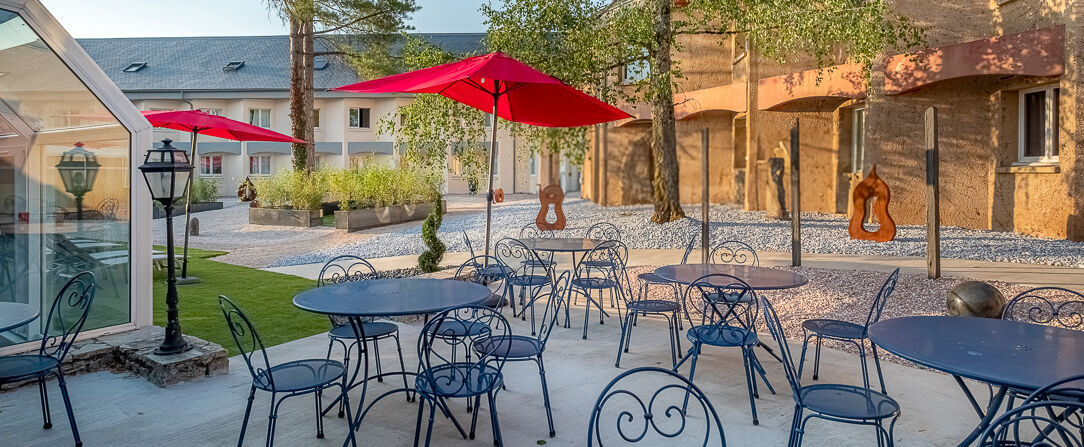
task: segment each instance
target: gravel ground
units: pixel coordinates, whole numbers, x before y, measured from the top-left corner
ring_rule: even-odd
[[[1012,233],[942,227],[942,257],[975,260],[1014,262],[1077,267],[1084,267],[1084,244],[1070,241],[1032,237]],[[604,221],[613,223],[621,229],[623,240],[630,248],[682,248],[700,229],[700,206],[685,206],[688,218],[661,225],[650,223],[651,205],[602,207],[580,198],[566,198],[564,209],[568,222],[564,234],[582,235],[591,224]],[[920,226],[898,226],[896,241],[885,243],[849,239],[846,217],[814,213],[803,213],[803,252],[895,256],[925,256],[925,228]],[[360,234],[326,236],[336,240],[288,253],[276,258],[266,256],[271,267],[322,262],[332,255],[351,254],[372,258],[420,253],[424,249],[420,235],[420,222],[390,227],[368,237]],[[749,212],[732,205],[712,206],[710,213],[712,240],[741,240],[760,250],[786,252],[790,250],[790,222],[766,219],[764,212]],[[466,251],[461,231],[466,230],[476,248],[482,244],[485,228],[485,215],[472,211],[446,216],[438,234],[451,251]],[[493,239],[516,236],[524,224],[534,221],[538,208],[535,200],[523,200],[494,209]]]

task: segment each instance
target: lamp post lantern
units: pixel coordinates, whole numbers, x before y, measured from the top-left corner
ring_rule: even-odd
[[[139,167],[145,179],[153,199],[158,201],[163,205],[166,217],[167,251],[167,322],[164,341],[154,352],[160,355],[168,355],[182,353],[191,348],[185,341],[182,335],[177,308],[178,298],[176,283],[173,232],[173,202],[184,196],[194,167],[190,162],[186,152],[171,146],[172,140],[164,138],[162,147],[150,149],[147,153],[144,164]]]
[[[95,155],[83,147],[83,143],[77,141],[74,148],[62,154],[60,160],[56,166],[60,175],[66,191],[75,197],[77,212],[77,221],[83,221],[83,197],[92,190],[100,166]]]

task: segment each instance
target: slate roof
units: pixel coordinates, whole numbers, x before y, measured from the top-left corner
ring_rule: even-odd
[[[289,50],[288,35],[273,36],[114,38],[77,39],[77,41],[123,92],[194,91],[285,91],[289,89]],[[429,33],[416,35],[454,54],[484,52],[483,33]],[[341,61],[330,57],[328,67],[315,71],[314,83],[317,90],[327,89],[360,81],[355,72]],[[236,71],[223,71],[223,67],[230,61],[244,61],[244,66]],[[146,62],[147,66],[135,72],[123,72],[129,64]]]

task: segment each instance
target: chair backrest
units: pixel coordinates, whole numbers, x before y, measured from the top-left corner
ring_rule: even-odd
[[[551,288],[543,315],[540,326],[537,333],[537,339],[540,343],[543,350],[556,323],[566,296],[571,291],[570,286],[571,272],[565,271],[558,276],[556,281]]]
[[[530,238],[555,238],[555,232],[551,230],[545,230],[539,229],[536,223],[532,222],[527,224],[520,229],[518,236],[519,239]]]
[[[479,255],[475,256],[461,264],[452,279],[466,281],[485,286],[496,292],[497,291],[503,292],[508,275],[511,270],[502,262],[494,256]]]
[[[587,229],[585,236],[587,239],[608,240],[622,240],[621,233],[617,226],[608,222],[598,222]]]
[[[696,235],[691,237],[689,241],[686,245],[684,253],[682,259],[681,264],[688,264],[688,259],[696,244],[696,242],[700,240],[700,235]]]
[[[622,445],[642,443],[646,445],[713,445],[726,446],[725,437],[720,419],[709,399],[699,388],[685,377],[666,369],[655,367],[640,367],[625,372],[617,376],[603,389],[595,403],[589,422],[587,446]],[[692,405],[686,404],[683,410],[683,403],[692,400]],[[633,386],[642,392],[632,391]],[[612,420],[614,425],[604,424]]]
[[[1084,296],[1078,292],[1058,287],[1040,287],[1027,290],[1013,297],[1006,305],[1003,311],[1002,318],[1007,320],[1059,326],[1072,329],[1084,329]]]
[[[449,309],[438,314],[427,322],[418,339],[418,357],[423,369],[418,375],[431,384],[440,385],[431,387],[446,395],[467,393],[473,395],[487,392],[494,387],[505,362],[505,356],[494,355],[495,349],[475,349],[495,340],[506,340],[511,334],[508,322],[499,311],[476,305]]]
[[[1080,374],[1064,378],[1046,385],[1029,395],[1021,404],[1026,404],[1048,400],[1069,399],[1081,400],[1084,396],[1084,374]]]
[[[232,337],[236,344],[254,380],[264,377],[269,388],[274,389],[274,380],[270,369],[271,367],[264,345],[254,326],[239,307],[228,298],[220,295],[219,304]]]
[[[898,281],[900,269],[896,268],[889,276],[883,284],[873,302],[864,327],[864,331],[868,331],[869,327],[880,319],[888,298],[893,292]]]
[[[1020,406],[1007,412],[998,418],[985,430],[980,439],[978,445],[987,446],[1012,447],[1036,446],[1049,447],[1084,447],[1084,415],[1084,402],[1078,401],[1047,400]]]
[[[700,277],[686,288],[682,296],[682,306],[685,317],[691,326],[700,326],[713,325],[740,328],[754,328],[759,308],[759,301],[755,292],[750,286],[738,277],[722,274],[713,274]],[[742,337],[751,337],[754,331],[741,332]]]
[[[716,245],[711,251],[709,257],[709,263],[716,264],[729,264],[748,265],[756,267],[760,266],[759,258],[756,251],[749,245],[743,242],[734,240],[729,240]]]
[[[321,270],[317,280],[317,287],[321,287],[327,285],[352,282],[376,278],[376,271],[369,261],[361,257],[353,255],[341,255],[328,260]]]
[[[493,253],[498,260],[508,267],[512,276],[522,277],[523,276],[531,276],[548,275],[547,265],[536,251],[528,247],[522,242],[516,239],[510,238],[503,238],[494,245]]]
[[[95,296],[97,285],[95,274],[89,272],[82,272],[71,278],[59,291],[50,306],[45,322],[44,332],[39,351],[40,355],[52,357],[61,363],[67,354],[86,321],[92,306]]]
[[[463,232],[464,242],[472,258],[476,256],[475,252],[474,252],[472,244],[466,231],[464,229]]]
[[[783,360],[783,364],[786,377],[792,389],[794,401],[801,403],[800,395],[798,391],[801,387],[800,381],[786,336],[777,314],[769,299],[765,298],[761,298],[764,317],[764,323],[773,339],[779,344],[779,357]]]

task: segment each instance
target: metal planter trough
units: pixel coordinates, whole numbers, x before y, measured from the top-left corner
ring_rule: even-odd
[[[197,213],[206,211],[219,210],[223,209],[224,205],[220,200],[215,202],[195,202],[191,204],[192,213]],[[166,217],[163,208],[153,208],[153,218],[158,219]],[[183,204],[180,206],[175,206],[173,213],[176,216],[181,216],[185,214],[185,208]]]
[[[396,205],[385,207],[346,211],[335,211],[335,228],[349,232],[370,228],[424,219],[433,209],[435,202],[402,205]],[[447,209],[446,202],[442,202],[445,210]]]
[[[299,227],[321,226],[322,210],[300,210],[284,209],[262,208],[249,208],[249,224],[258,225],[292,226]]]

